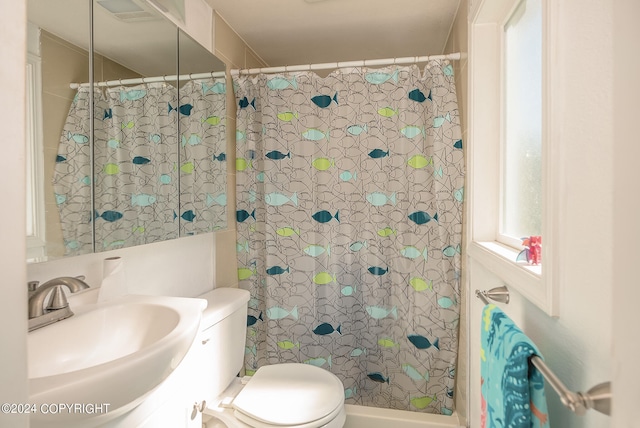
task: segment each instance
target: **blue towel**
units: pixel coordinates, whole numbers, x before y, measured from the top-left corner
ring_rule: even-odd
[[[505,313],[493,304],[484,307],[481,323],[481,405],[482,409],[481,428],[550,428],[544,391],[544,379],[537,369],[529,362],[529,356],[541,354],[529,338],[525,335]]]

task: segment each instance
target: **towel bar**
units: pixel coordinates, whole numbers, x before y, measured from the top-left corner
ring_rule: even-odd
[[[611,382],[605,382],[597,385],[588,390],[586,393],[570,391],[564,384],[548,367],[540,357],[533,355],[530,360],[533,365],[537,368],[545,379],[560,397],[562,403],[576,414],[583,415],[589,409],[593,409],[599,412],[607,415],[611,415]],[[509,304],[509,292],[506,286],[502,286],[487,290],[481,291],[476,289],[475,296],[485,304],[490,304],[489,300],[493,300],[501,303]]]

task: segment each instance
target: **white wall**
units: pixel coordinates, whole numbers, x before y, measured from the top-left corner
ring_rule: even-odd
[[[557,237],[560,268],[559,319],[551,318],[512,289],[512,302],[503,308],[538,345],[548,364],[567,386],[574,391],[585,391],[597,383],[612,379],[612,286],[614,253],[613,226],[617,220],[612,204],[614,168],[613,157],[614,152],[613,69],[612,63],[613,37],[612,2],[580,1],[553,2],[556,39],[551,41],[557,52],[552,73],[560,83],[553,97],[561,115],[562,138],[549,142],[557,147],[563,169],[561,173],[563,193],[561,202]],[[592,428],[609,426],[610,418],[592,411],[581,417],[575,415],[562,405],[553,390],[547,388],[551,427],[564,428]],[[481,301],[471,301],[471,427],[479,427],[479,342]],[[472,260],[469,266],[470,290],[487,289],[502,283],[477,261]]]
[[[0,212],[0,234],[2,241],[0,248],[0,271],[2,275],[2,289],[0,315],[0,337],[2,341],[0,356],[0,403],[27,403],[26,347],[27,313],[26,290],[24,286],[26,279],[26,271],[24,261],[26,256],[25,237],[26,226],[25,197],[26,178],[25,173],[25,66],[26,44],[26,13],[24,0],[0,3],[0,89],[4,102],[0,103],[0,128],[4,131],[0,144],[5,162],[3,173],[4,187],[2,193],[2,204],[4,208]],[[0,427],[27,427],[28,423],[26,416],[7,414],[0,412]]]

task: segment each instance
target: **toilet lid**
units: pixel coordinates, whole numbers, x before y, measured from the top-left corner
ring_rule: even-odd
[[[233,407],[238,411],[257,421],[276,426],[301,425],[324,418],[336,410],[344,404],[344,391],[342,383],[335,375],[319,367],[297,363],[270,365],[259,368],[246,385],[233,401]]]

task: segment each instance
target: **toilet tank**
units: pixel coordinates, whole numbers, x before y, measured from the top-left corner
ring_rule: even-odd
[[[246,337],[247,315],[247,306],[250,296],[249,291],[236,288],[220,287],[198,297],[208,301],[208,305],[203,314],[200,333],[198,339],[202,346],[201,353],[201,372],[205,390],[205,399],[211,403],[232,381],[236,377],[243,365]]]

